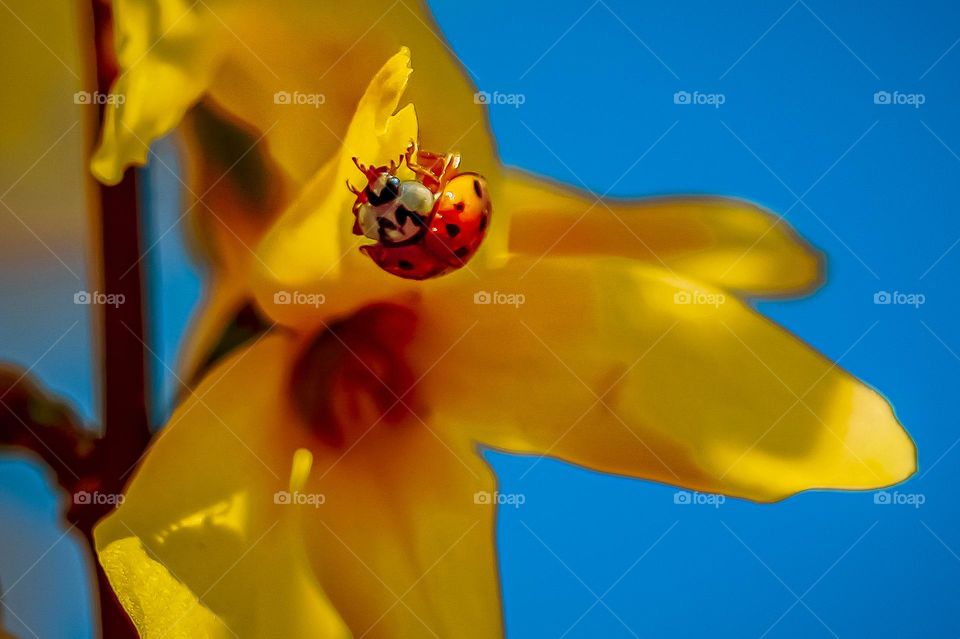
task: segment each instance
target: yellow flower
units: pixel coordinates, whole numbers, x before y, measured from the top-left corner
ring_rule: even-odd
[[[114,0],[120,77],[112,92],[124,96],[123,103],[107,111],[107,122],[91,167],[101,181],[116,182],[127,165],[146,161],[149,144],[174,129],[183,117],[190,223],[212,268],[204,310],[196,321],[184,351],[181,376],[191,381],[223,339],[225,327],[250,302],[250,271],[262,267],[253,256],[259,240],[310,179],[339,150],[364,88],[386,59],[406,44],[416,52],[417,68],[404,95],[418,108],[422,148],[460,151],[471,168],[488,178],[498,215],[477,261],[497,262],[508,249],[536,255],[595,254],[619,255],[649,262],[746,295],[783,295],[805,290],[819,278],[818,257],[794,237],[786,225],[746,202],[720,198],[594,204],[589,196],[499,165],[484,108],[474,100],[475,89],[421,2],[374,0],[356,3],[303,0],[203,0]],[[321,106],[295,105],[276,99],[278,94],[324,97]]]
[[[454,274],[426,282],[410,282],[385,274],[355,250],[345,178],[358,179],[350,156],[375,164],[397,156],[419,133],[413,105],[397,109],[410,73],[408,51],[400,50],[374,75],[331,158],[317,168],[257,242],[243,275],[261,310],[283,326],[219,362],[173,415],[130,484],[123,504],[95,531],[100,562],[144,637],[444,636],[493,638],[502,634],[494,534],[494,475],[477,453],[478,446],[555,457],[592,469],[760,501],[772,501],[812,488],[868,489],[901,481],[915,470],[915,448],[882,397],[753,311],[729,290],[764,293],[795,291],[816,282],[816,260],[796,239],[774,226],[766,214],[744,203],[718,199],[621,204],[611,208],[645,243],[626,242],[614,214],[575,219],[589,206],[580,195],[517,173],[493,173],[494,226],[510,224],[510,253],[493,250]],[[568,226],[572,237],[548,246]],[[760,252],[739,259],[754,241]],[[294,291],[303,303],[284,303]]]

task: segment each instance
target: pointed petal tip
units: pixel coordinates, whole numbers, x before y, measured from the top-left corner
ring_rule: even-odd
[[[781,482],[770,482],[767,486],[768,490],[747,490],[746,498],[760,503],[778,502],[801,492],[814,491],[872,491],[885,489],[906,481],[916,473],[918,453],[914,441],[896,417],[893,408],[882,395],[862,383],[851,384],[848,398],[838,397],[832,415],[823,415],[824,432],[815,447],[818,451],[809,457],[815,463],[793,478],[787,477]]]

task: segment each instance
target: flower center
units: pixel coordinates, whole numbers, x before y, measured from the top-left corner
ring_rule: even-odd
[[[293,406],[301,418],[321,441],[331,447],[340,448],[349,446],[373,429],[381,425],[398,426],[423,413],[416,392],[417,377],[409,365],[405,353],[413,338],[418,317],[411,308],[391,303],[376,303],[363,308],[348,317],[328,324],[308,341],[294,365],[290,381],[290,388]]]

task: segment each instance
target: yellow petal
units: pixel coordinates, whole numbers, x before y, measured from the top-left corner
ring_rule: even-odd
[[[449,636],[486,638],[502,636],[494,536],[493,475],[468,441],[437,424],[380,422],[368,433],[339,448],[323,442],[292,412],[289,401],[292,363],[300,351],[293,338],[278,335],[267,337],[220,363],[170,420],[127,489],[125,502],[98,526],[95,536],[101,560],[115,589],[144,636],[220,636],[231,631],[242,637],[343,637],[348,626],[355,636],[380,637]],[[323,499],[311,505],[275,504],[275,491],[300,492]],[[341,402],[342,396],[317,400]],[[355,436],[360,425],[350,423]]]
[[[122,505],[96,527],[95,538],[100,560],[119,598],[144,637],[283,637],[312,636],[337,638],[349,635],[309,568],[295,510],[275,500],[276,491],[286,490],[297,446],[296,434],[282,428],[289,423],[277,409],[287,390],[287,369],[280,365],[288,356],[290,345],[281,337],[268,337],[222,362],[172,417],[134,476]]]
[[[595,469],[763,501],[775,500],[811,488],[868,489],[899,482],[915,471],[915,448],[883,397],[733,297],[707,286],[674,278],[661,269],[616,258],[566,259],[533,263],[532,259],[513,261],[508,268],[488,274],[480,289],[426,290],[422,303],[428,319],[411,351],[421,358],[415,370],[429,371],[424,392],[442,420],[497,448],[554,456]]]
[[[815,287],[822,278],[820,257],[783,221],[757,206],[741,200],[718,197],[684,197],[597,201],[587,193],[514,170],[506,174],[500,188],[498,205],[511,210],[510,249],[537,257],[544,255],[613,255],[634,258],[662,266],[679,274],[751,295],[794,294]]]
[[[185,146],[185,171],[189,197],[183,227],[188,228],[195,252],[206,263],[208,271],[203,300],[195,314],[180,353],[180,377],[191,382],[197,380],[197,374],[221,348],[240,312],[254,314],[249,283],[255,248],[264,233],[281,213],[290,187],[288,180],[266,151],[261,135],[236,121],[216,105],[201,103],[191,110],[182,129]]]
[[[320,451],[309,490],[327,496],[323,506],[304,512],[303,524],[315,570],[329,596],[356,636],[378,639],[433,636],[485,639],[503,636],[495,543],[495,508],[490,499],[496,489],[494,476],[473,447],[449,432],[449,424],[439,423],[425,415],[399,424],[378,423],[353,445]]]
[[[152,558],[137,538],[127,537],[108,544],[99,551],[99,559],[122,605],[144,639],[166,635],[174,639],[190,639],[194,637],[230,637],[230,629],[201,602],[161,564]]]
[[[350,211],[355,196],[345,187],[347,181],[363,187],[363,178],[351,159],[355,157],[367,165],[379,166],[398,159],[404,151],[417,137],[416,115],[411,105],[394,114],[411,72],[409,49],[403,48],[386,62],[381,70],[372,79],[347,130],[341,149],[303,188],[297,198],[284,212],[262,241],[257,251],[258,262],[264,276],[274,281],[276,288],[295,288],[302,283],[316,281],[339,273],[343,260],[358,260],[353,247],[357,242],[352,234],[353,220]]]
[[[214,13],[205,3],[186,0],[115,0],[115,40],[120,73],[111,90],[118,106],[106,109],[100,144],[91,161],[91,170],[98,179],[108,185],[119,182],[127,165],[145,164],[150,144],[170,131],[179,123],[186,111],[203,93],[220,65],[223,55],[232,41],[221,16]]]
[[[366,84],[387,58],[403,47],[409,47],[415,55],[417,72],[411,80],[407,97],[421,113],[423,148],[440,151],[460,150],[471,169],[489,175],[496,168],[496,158],[488,128],[486,107],[475,100],[475,88],[424,4],[375,0],[359,3],[315,2],[311,0],[291,0],[283,3],[255,0],[244,4],[234,18],[224,18],[242,45],[235,48],[210,86],[210,96],[239,118],[268,133],[269,148],[286,171],[302,184],[337,151]],[[322,104],[293,104],[297,96],[322,96]],[[275,102],[275,92],[290,94],[290,103]]]
[[[420,56],[420,76],[412,83],[410,98],[419,105],[428,123],[421,138],[425,148],[444,150],[452,147],[462,151],[473,169],[490,176],[497,166],[486,118],[486,107],[474,99],[475,90],[423,4],[395,3],[379,0],[357,3],[319,3],[308,0],[277,2],[258,0],[238,4],[221,0],[193,3],[186,0],[116,0],[117,36],[122,76],[114,92],[125,96],[126,102],[110,120],[94,164],[94,172],[104,181],[116,181],[127,164],[144,161],[147,145],[174,127],[189,106],[204,94],[239,119],[266,134],[267,145],[286,173],[302,184],[337,151],[365,84],[389,55],[408,45]],[[321,96],[306,104],[295,104],[296,96]],[[291,96],[289,102],[274,98],[276,94]]]

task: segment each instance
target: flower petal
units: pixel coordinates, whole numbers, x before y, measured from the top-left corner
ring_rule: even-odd
[[[224,354],[227,339],[238,318],[255,317],[249,285],[256,247],[263,234],[282,212],[290,185],[282,170],[273,162],[260,138],[217,106],[203,102],[191,110],[182,129],[185,146],[186,171],[190,202],[184,214],[190,227],[195,251],[209,268],[202,304],[195,313],[180,354],[179,377],[190,382],[198,380],[197,374],[217,356]]]
[[[149,144],[175,127],[189,106],[205,95],[236,117],[266,134],[269,149],[288,175],[301,185],[336,152],[364,86],[383,60],[402,46],[410,46],[422,57],[421,74],[411,87],[411,99],[421,107],[429,124],[422,133],[424,148],[444,150],[453,147],[462,151],[473,169],[490,175],[497,164],[486,120],[486,107],[474,98],[475,88],[442,38],[425,5],[371,0],[361,3],[319,3],[308,0],[292,0],[279,3],[259,0],[237,4],[221,0],[193,3],[186,0],[115,0],[117,41],[121,76],[112,92],[125,97],[125,103],[108,114],[107,128],[93,163],[94,173],[105,182],[117,182],[127,164],[144,162]],[[296,102],[298,94],[312,97],[309,105]]]
[[[377,166],[396,160],[417,136],[416,115],[411,105],[394,114],[411,72],[409,50],[404,48],[391,57],[371,81],[348,128],[340,151],[305,185],[296,199],[281,215],[279,219],[263,239],[257,251],[264,276],[275,280],[277,287],[295,288],[302,283],[315,281],[338,274],[343,261],[356,253],[348,247],[356,243],[351,233],[350,209],[354,197],[344,184],[349,181],[362,187],[362,178],[352,160],[355,156],[365,164]]]
[[[428,423],[415,418],[399,424],[375,423],[361,439],[318,459],[311,490],[327,495],[324,505],[304,515],[305,535],[317,574],[334,604],[357,636],[387,639],[430,636],[486,639],[503,636],[494,533],[496,506],[489,501],[495,490],[494,476],[472,445],[448,436],[447,426],[424,416]]]
[[[417,71],[410,83],[408,98],[418,107],[424,125],[421,141],[426,150],[460,150],[472,170],[491,174],[497,163],[487,124],[487,108],[474,98],[476,89],[435,23],[426,4],[372,0],[360,3],[320,3],[310,0],[292,0],[281,3],[255,0],[244,4],[234,17],[223,17],[243,46],[237,46],[209,87],[210,96],[231,113],[268,134],[269,148],[283,168],[299,183],[303,183],[337,151],[366,83],[389,56],[402,47],[409,47],[416,55]],[[296,104],[297,96],[323,96],[320,104]],[[276,92],[289,94],[289,102],[274,100]]]
[[[151,142],[173,130],[187,110],[204,92],[218,68],[230,41],[222,19],[204,3],[185,0],[115,0],[115,39],[120,73],[110,91],[119,103],[106,109],[100,144],[91,161],[91,170],[98,179],[107,184],[117,184],[129,164],[145,164]]]
[[[275,491],[285,490],[295,449],[297,431],[285,433],[281,402],[287,385],[287,368],[277,365],[289,358],[289,341],[280,337],[267,337],[248,349],[242,350],[216,368],[178,410],[156,440],[128,488],[123,504],[96,527],[95,536],[99,558],[116,592],[143,637],[241,636],[246,637],[306,636],[343,637],[350,636],[311,573],[306,560],[295,509],[274,502]]]
[[[637,200],[609,200],[601,204],[587,193],[516,170],[506,172],[499,195],[503,206],[512,211],[509,245],[513,251],[534,255],[615,255],[647,261],[684,275],[749,295],[794,294],[808,290],[818,285],[822,277],[820,256],[790,229],[786,222],[755,205],[733,198],[688,196]]]
[[[915,471],[915,448],[883,397],[739,301],[712,288],[674,278],[660,269],[617,258],[515,260],[505,269],[488,274],[483,291],[440,289],[425,291],[422,304],[429,312],[411,350],[421,358],[414,370],[429,371],[422,391],[440,419],[492,446],[520,452],[550,455],[595,469],[763,501],[775,500],[811,488],[868,489],[899,482]]]

